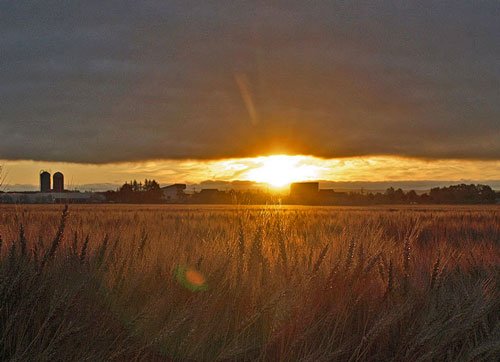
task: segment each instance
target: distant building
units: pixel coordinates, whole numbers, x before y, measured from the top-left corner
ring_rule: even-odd
[[[51,176],[49,172],[45,171],[41,171],[40,174],[40,192],[44,193],[45,192],[50,192],[51,190]]]
[[[167,186],[161,188],[162,194],[162,199],[167,202],[175,202],[173,203],[181,202],[185,201],[187,195],[183,192],[186,188],[186,184],[174,184],[172,185]]]
[[[104,196],[100,194],[89,192],[16,192],[0,193],[0,203],[29,204],[54,203],[99,203],[107,201]]]
[[[337,192],[332,189],[320,189],[318,192],[318,204],[324,205],[341,204],[349,201],[348,198],[349,195],[345,192]]]
[[[64,175],[60,172],[55,172],[53,176],[53,191],[56,192],[63,192],[64,190]]]
[[[300,182],[298,183],[292,183],[290,187],[290,200],[294,203],[313,203],[318,200],[319,192],[319,182]]]
[[[52,192],[51,197],[53,203],[101,203],[107,201],[104,195],[98,193],[88,192]]]

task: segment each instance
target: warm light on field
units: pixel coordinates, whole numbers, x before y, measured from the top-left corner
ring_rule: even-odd
[[[306,164],[304,162],[304,157],[300,156],[274,155],[273,156],[259,157],[255,159],[256,167],[249,170],[246,174],[246,179],[253,181],[266,183],[275,187],[281,187],[286,186],[293,182],[302,181],[313,179],[318,176],[317,170],[315,166]]]
[[[123,360],[168,361],[243,360],[250,346],[253,360],[317,360],[320,353],[339,361],[426,361],[430,355],[437,361],[498,361],[498,343],[491,343],[498,330],[500,303],[498,282],[500,214],[496,205],[387,205],[351,208],[294,206],[212,205],[86,205],[71,204],[66,211],[59,205],[0,205],[0,227],[3,242],[0,249],[0,310],[0,326],[6,326],[0,345],[0,360],[33,361],[47,360],[47,351],[57,360]],[[30,328],[39,321],[45,323],[42,327]]]

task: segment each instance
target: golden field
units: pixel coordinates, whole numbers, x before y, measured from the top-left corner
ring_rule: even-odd
[[[291,207],[99,205],[71,205],[63,214],[63,205],[0,206],[1,261],[0,266],[0,360],[25,361],[113,360],[120,361],[213,361],[255,360],[282,361],[494,361],[500,354],[500,208],[495,206],[459,207]]]

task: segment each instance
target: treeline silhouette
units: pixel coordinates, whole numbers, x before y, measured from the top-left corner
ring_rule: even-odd
[[[395,189],[390,187],[383,193],[356,193],[352,192],[340,195],[336,198],[336,202],[350,204],[493,204],[499,196],[489,185],[460,184],[446,187],[437,187],[433,188],[427,193],[418,194],[413,189],[405,193],[401,188]]]
[[[497,195],[489,185],[472,185],[461,184],[459,185],[453,185],[448,187],[438,188],[434,188],[430,190],[429,198],[435,203],[469,203],[473,204],[478,203],[495,203]]]
[[[105,192],[106,199],[110,202],[133,203],[158,203],[162,202],[162,192],[159,183],[154,180],[145,179],[144,183],[133,180],[124,184],[116,191],[109,191]]]
[[[336,205],[365,205],[388,204],[493,204],[500,195],[487,185],[477,184],[459,184],[446,187],[433,187],[429,192],[420,194],[413,190],[406,192],[400,188],[396,189],[391,187],[384,192],[336,192],[332,190],[321,190],[311,198],[309,194],[307,198],[282,196],[262,191],[239,191],[233,190],[223,191],[212,189],[206,189],[186,195],[181,200],[177,200],[178,203],[203,204],[246,204],[253,205],[282,203],[287,204]],[[108,191],[104,193],[108,202],[127,203],[165,203],[158,181],[145,179],[144,184],[135,180],[124,184],[116,191]]]

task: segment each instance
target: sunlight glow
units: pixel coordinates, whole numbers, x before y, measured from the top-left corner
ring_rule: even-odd
[[[3,168],[4,183],[0,185],[0,191],[25,190],[38,190],[39,174],[40,169],[57,170],[68,176],[68,189],[80,185],[86,185],[86,189],[96,191],[114,189],[131,180],[155,179],[163,186],[175,183],[195,184],[210,181],[232,182],[237,181],[264,183],[268,185],[282,185],[283,191],[290,182],[321,180],[338,182],[401,181],[425,181],[429,180],[466,182],[499,183],[500,177],[500,161],[494,160],[487,161],[467,160],[424,160],[387,156],[380,156],[327,159],[301,155],[274,155],[268,156],[214,160],[163,160],[121,163],[101,165],[38,161],[18,161],[0,160],[0,164]],[[201,187],[219,187],[218,185],[208,184]]]
[[[305,163],[305,157],[301,156],[273,155],[274,156],[259,157],[255,158],[255,166],[246,172],[245,178],[248,180],[258,182],[262,182],[278,188],[286,186],[293,182],[311,180],[318,177],[318,168],[313,165]]]

